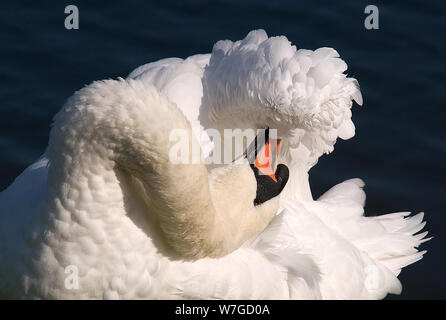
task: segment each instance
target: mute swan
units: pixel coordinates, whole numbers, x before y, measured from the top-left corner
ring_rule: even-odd
[[[334,49],[298,50],[284,37],[268,37],[263,30],[255,30],[240,42],[218,41],[210,54],[193,56],[186,59],[165,59],[139,67],[125,79],[95,82],[74,94],[56,116],[45,155],[22,173],[0,196],[0,296],[16,298],[116,298],[335,299],[378,299],[402,290],[397,276],[402,268],[422,258],[424,251],[419,252],[416,247],[425,240],[426,233],[417,234],[424,226],[422,213],[409,218],[409,213],[403,212],[365,218],[363,209],[365,196],[361,179],[348,180],[333,187],[318,199],[313,201],[308,181],[308,171],[322,154],[332,151],[337,138],[347,139],[355,135],[350,110],[353,99],[363,104],[357,81],[343,74],[347,67]],[[289,167],[289,180],[280,194],[254,207],[257,186],[253,172],[247,163],[219,165],[173,165],[166,154],[172,145],[167,134],[172,128],[184,127],[191,139],[197,139],[204,159],[209,158],[218,147],[204,129],[276,128],[282,141],[278,159]]]

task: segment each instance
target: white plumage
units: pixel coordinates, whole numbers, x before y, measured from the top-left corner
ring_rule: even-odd
[[[358,82],[344,74],[347,66],[334,49],[298,50],[284,37],[268,37],[263,30],[256,30],[240,41],[218,41],[211,54],[161,60],[135,69],[126,79],[96,82],[76,93],[56,116],[47,153],[22,173],[9,188],[0,193],[0,297],[25,298],[94,298],[313,299],[377,299],[402,290],[397,277],[402,268],[422,258],[424,252],[416,249],[428,233],[416,234],[424,227],[423,214],[396,213],[374,217],[364,217],[364,183],[359,179],[348,180],[333,187],[318,199],[313,201],[308,182],[308,171],[321,154],[332,151],[337,138],[347,139],[355,135],[351,115],[352,99],[362,105]],[[240,230],[233,227],[249,221],[255,180],[242,166],[197,166],[179,171],[169,164],[163,144],[170,129],[179,127],[192,131],[202,147],[202,157],[207,158],[216,147],[202,129],[213,128],[277,128],[283,144],[279,157],[290,167],[290,179],[279,199],[273,199],[256,209],[259,215],[272,220],[264,230],[263,220],[249,222]],[[66,266],[77,266],[79,287],[73,290],[66,287]],[[219,225],[208,224],[207,210],[214,213]],[[174,255],[171,247],[194,258],[183,259]],[[206,247],[215,240],[220,245]],[[191,212],[199,212],[200,218],[195,217]],[[225,179],[232,175],[238,179]]]

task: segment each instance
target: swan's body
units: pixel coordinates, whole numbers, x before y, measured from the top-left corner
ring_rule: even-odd
[[[166,59],[140,67],[132,72],[126,80],[96,82],[75,94],[56,117],[46,154],[17,178],[11,186],[0,194],[0,297],[37,298],[173,298],[278,299],[301,298],[376,299],[402,290],[397,276],[401,268],[423,258],[416,248],[423,240],[425,234],[413,235],[423,228],[422,215],[407,218],[408,213],[398,213],[371,218],[364,217],[365,196],[360,179],[348,180],[332,188],[316,201],[312,199],[307,172],[322,153],[331,151],[338,136],[345,139],[354,136],[354,127],[350,120],[352,99],[361,102],[356,82],[342,74],[346,67],[334,50],[298,51],[284,38],[267,38],[263,31],[251,32],[242,42],[218,42],[211,55],[194,56],[187,59]],[[255,207],[251,206],[256,184],[248,165],[184,166],[180,170],[167,161],[168,131],[180,127],[190,132],[191,128],[201,145],[204,158],[216,147],[200,129],[249,128],[276,127],[286,143],[281,156],[290,168],[290,180],[281,195]],[[66,266],[77,266],[79,283],[78,289],[66,288]]]

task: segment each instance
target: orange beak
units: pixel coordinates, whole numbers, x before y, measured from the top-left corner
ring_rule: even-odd
[[[273,140],[275,139],[268,139],[260,151],[259,151],[254,163],[254,166],[258,168],[261,173],[270,177],[276,182],[275,172],[277,168],[278,162],[278,158],[279,150],[281,139]]]

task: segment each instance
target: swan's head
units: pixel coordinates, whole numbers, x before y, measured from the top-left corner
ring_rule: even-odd
[[[255,129],[272,128],[277,129],[278,135],[290,147],[304,146],[310,151],[309,166],[315,163],[321,154],[331,152],[337,138],[348,139],[354,136],[355,128],[351,120],[351,112],[352,100],[362,105],[362,99],[357,81],[344,75],[347,65],[333,48],[321,48],[314,51],[308,50],[298,50],[284,37],[268,37],[264,30],[251,31],[243,40],[234,42],[227,40],[218,42],[214,45],[209,64],[205,70],[203,80],[203,101],[204,111],[202,115],[217,129]]]

